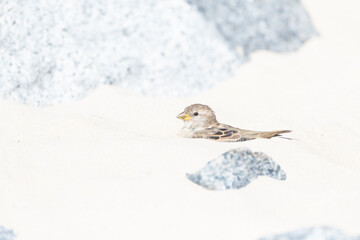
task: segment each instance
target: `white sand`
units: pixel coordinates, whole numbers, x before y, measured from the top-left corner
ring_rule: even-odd
[[[1,115],[0,126],[0,225],[14,230],[18,240],[111,239],[252,239],[305,227],[330,224],[354,235],[360,235],[360,62],[359,1],[315,1],[306,0],[305,4],[321,36],[307,43],[299,52],[279,55],[267,52],[253,54],[251,62],[241,67],[235,77],[194,98],[159,99],[140,96],[117,87],[101,87],[80,102],[45,108],[38,108],[7,102],[0,102]],[[272,157],[287,174],[287,181],[277,181],[267,177],[260,177],[245,188],[223,192],[209,191],[198,186],[186,179],[185,174],[199,169],[213,158],[228,150],[242,146],[264,152]],[[210,105],[216,111],[219,121],[239,127],[256,130],[292,129],[290,136],[297,139],[292,141],[282,139],[258,140],[241,143],[219,143],[206,140],[180,138],[175,135],[183,123],[174,117],[188,105],[196,102]]]

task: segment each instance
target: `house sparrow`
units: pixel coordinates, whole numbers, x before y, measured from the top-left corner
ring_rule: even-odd
[[[264,138],[269,139],[273,137],[282,136],[279,134],[291,132],[290,130],[284,130],[263,132],[259,131],[244,130],[220,123],[216,119],[215,114],[211,108],[205,105],[199,104],[194,104],[185,108],[184,112],[181,113],[176,117],[184,121],[184,126],[180,131],[179,135],[183,137],[194,138],[202,138],[214,140],[224,142],[235,142],[251,140],[258,138]]]

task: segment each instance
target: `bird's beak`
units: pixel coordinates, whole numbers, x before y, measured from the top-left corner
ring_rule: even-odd
[[[187,114],[186,114],[183,112],[181,113],[176,117],[185,121],[188,121],[192,118]]]

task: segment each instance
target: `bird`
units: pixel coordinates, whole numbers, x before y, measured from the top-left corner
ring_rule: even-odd
[[[292,132],[289,130],[267,131],[256,131],[241,129],[224,124],[220,123],[216,120],[216,116],[213,110],[209,106],[201,104],[193,104],[187,107],[186,107],[184,111],[176,117],[184,121],[184,127],[180,131],[178,135],[182,137],[191,138],[201,138],[218,141],[219,142],[239,142],[251,140],[259,138],[271,139],[269,138],[283,136],[280,134]]]

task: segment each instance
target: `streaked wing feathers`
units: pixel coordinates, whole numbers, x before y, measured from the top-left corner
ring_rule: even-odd
[[[218,141],[227,142],[233,142],[242,141],[241,137],[240,130],[226,125],[221,125],[223,126],[212,128],[207,129],[203,132],[205,133],[206,132],[207,133],[202,136],[205,138]]]

